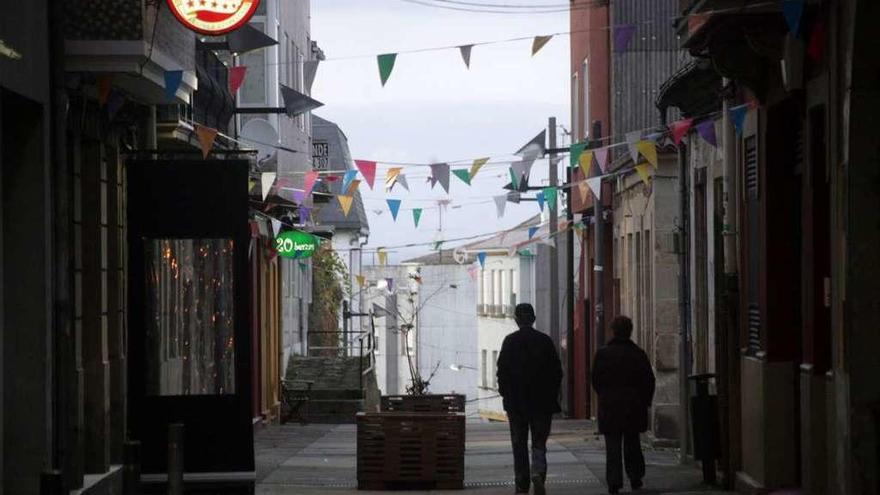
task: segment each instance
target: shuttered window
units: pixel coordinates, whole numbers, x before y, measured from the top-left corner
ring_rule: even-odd
[[[748,351],[752,354],[761,350],[761,334],[762,318],[759,300],[759,279],[760,275],[759,256],[759,233],[760,225],[758,156],[757,137],[753,135],[744,139],[743,145],[744,155],[745,182],[746,186],[748,214],[748,295]]]

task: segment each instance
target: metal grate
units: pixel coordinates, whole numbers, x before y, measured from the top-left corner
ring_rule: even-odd
[[[759,195],[758,151],[757,150],[757,137],[753,135],[744,140],[745,172],[745,178],[747,193],[749,199],[758,199]]]
[[[749,351],[756,352],[761,350],[761,313],[758,304],[750,303],[748,310],[748,347]]]

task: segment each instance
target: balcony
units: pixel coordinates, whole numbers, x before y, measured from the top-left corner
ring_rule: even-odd
[[[143,103],[151,104],[168,103],[165,94],[164,73],[168,70],[184,70],[183,80],[176,94],[179,103],[192,104],[193,92],[198,89],[198,78],[196,74],[195,34],[181,25],[167,8],[157,9],[158,2],[154,0],[67,0],[66,5],[66,69],[70,72],[114,75],[113,84]]]

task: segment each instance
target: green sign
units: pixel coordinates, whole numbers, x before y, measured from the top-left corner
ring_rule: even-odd
[[[276,244],[276,250],[282,257],[298,259],[307,258],[312,256],[318,248],[319,242],[317,237],[309,233],[298,231],[286,231],[277,236],[275,240]]]

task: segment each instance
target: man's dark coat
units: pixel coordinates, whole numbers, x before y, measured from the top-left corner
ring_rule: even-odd
[[[597,352],[592,374],[592,384],[599,397],[598,417],[600,434],[644,432],[648,429],[648,410],[652,403],[655,386],[655,378],[646,353],[629,339],[615,338]]]
[[[505,412],[529,416],[537,414],[550,414],[560,412],[559,395],[563,373],[557,351],[550,337],[532,328],[523,328],[510,334],[504,339],[497,364],[497,373],[499,392],[502,396]]]

